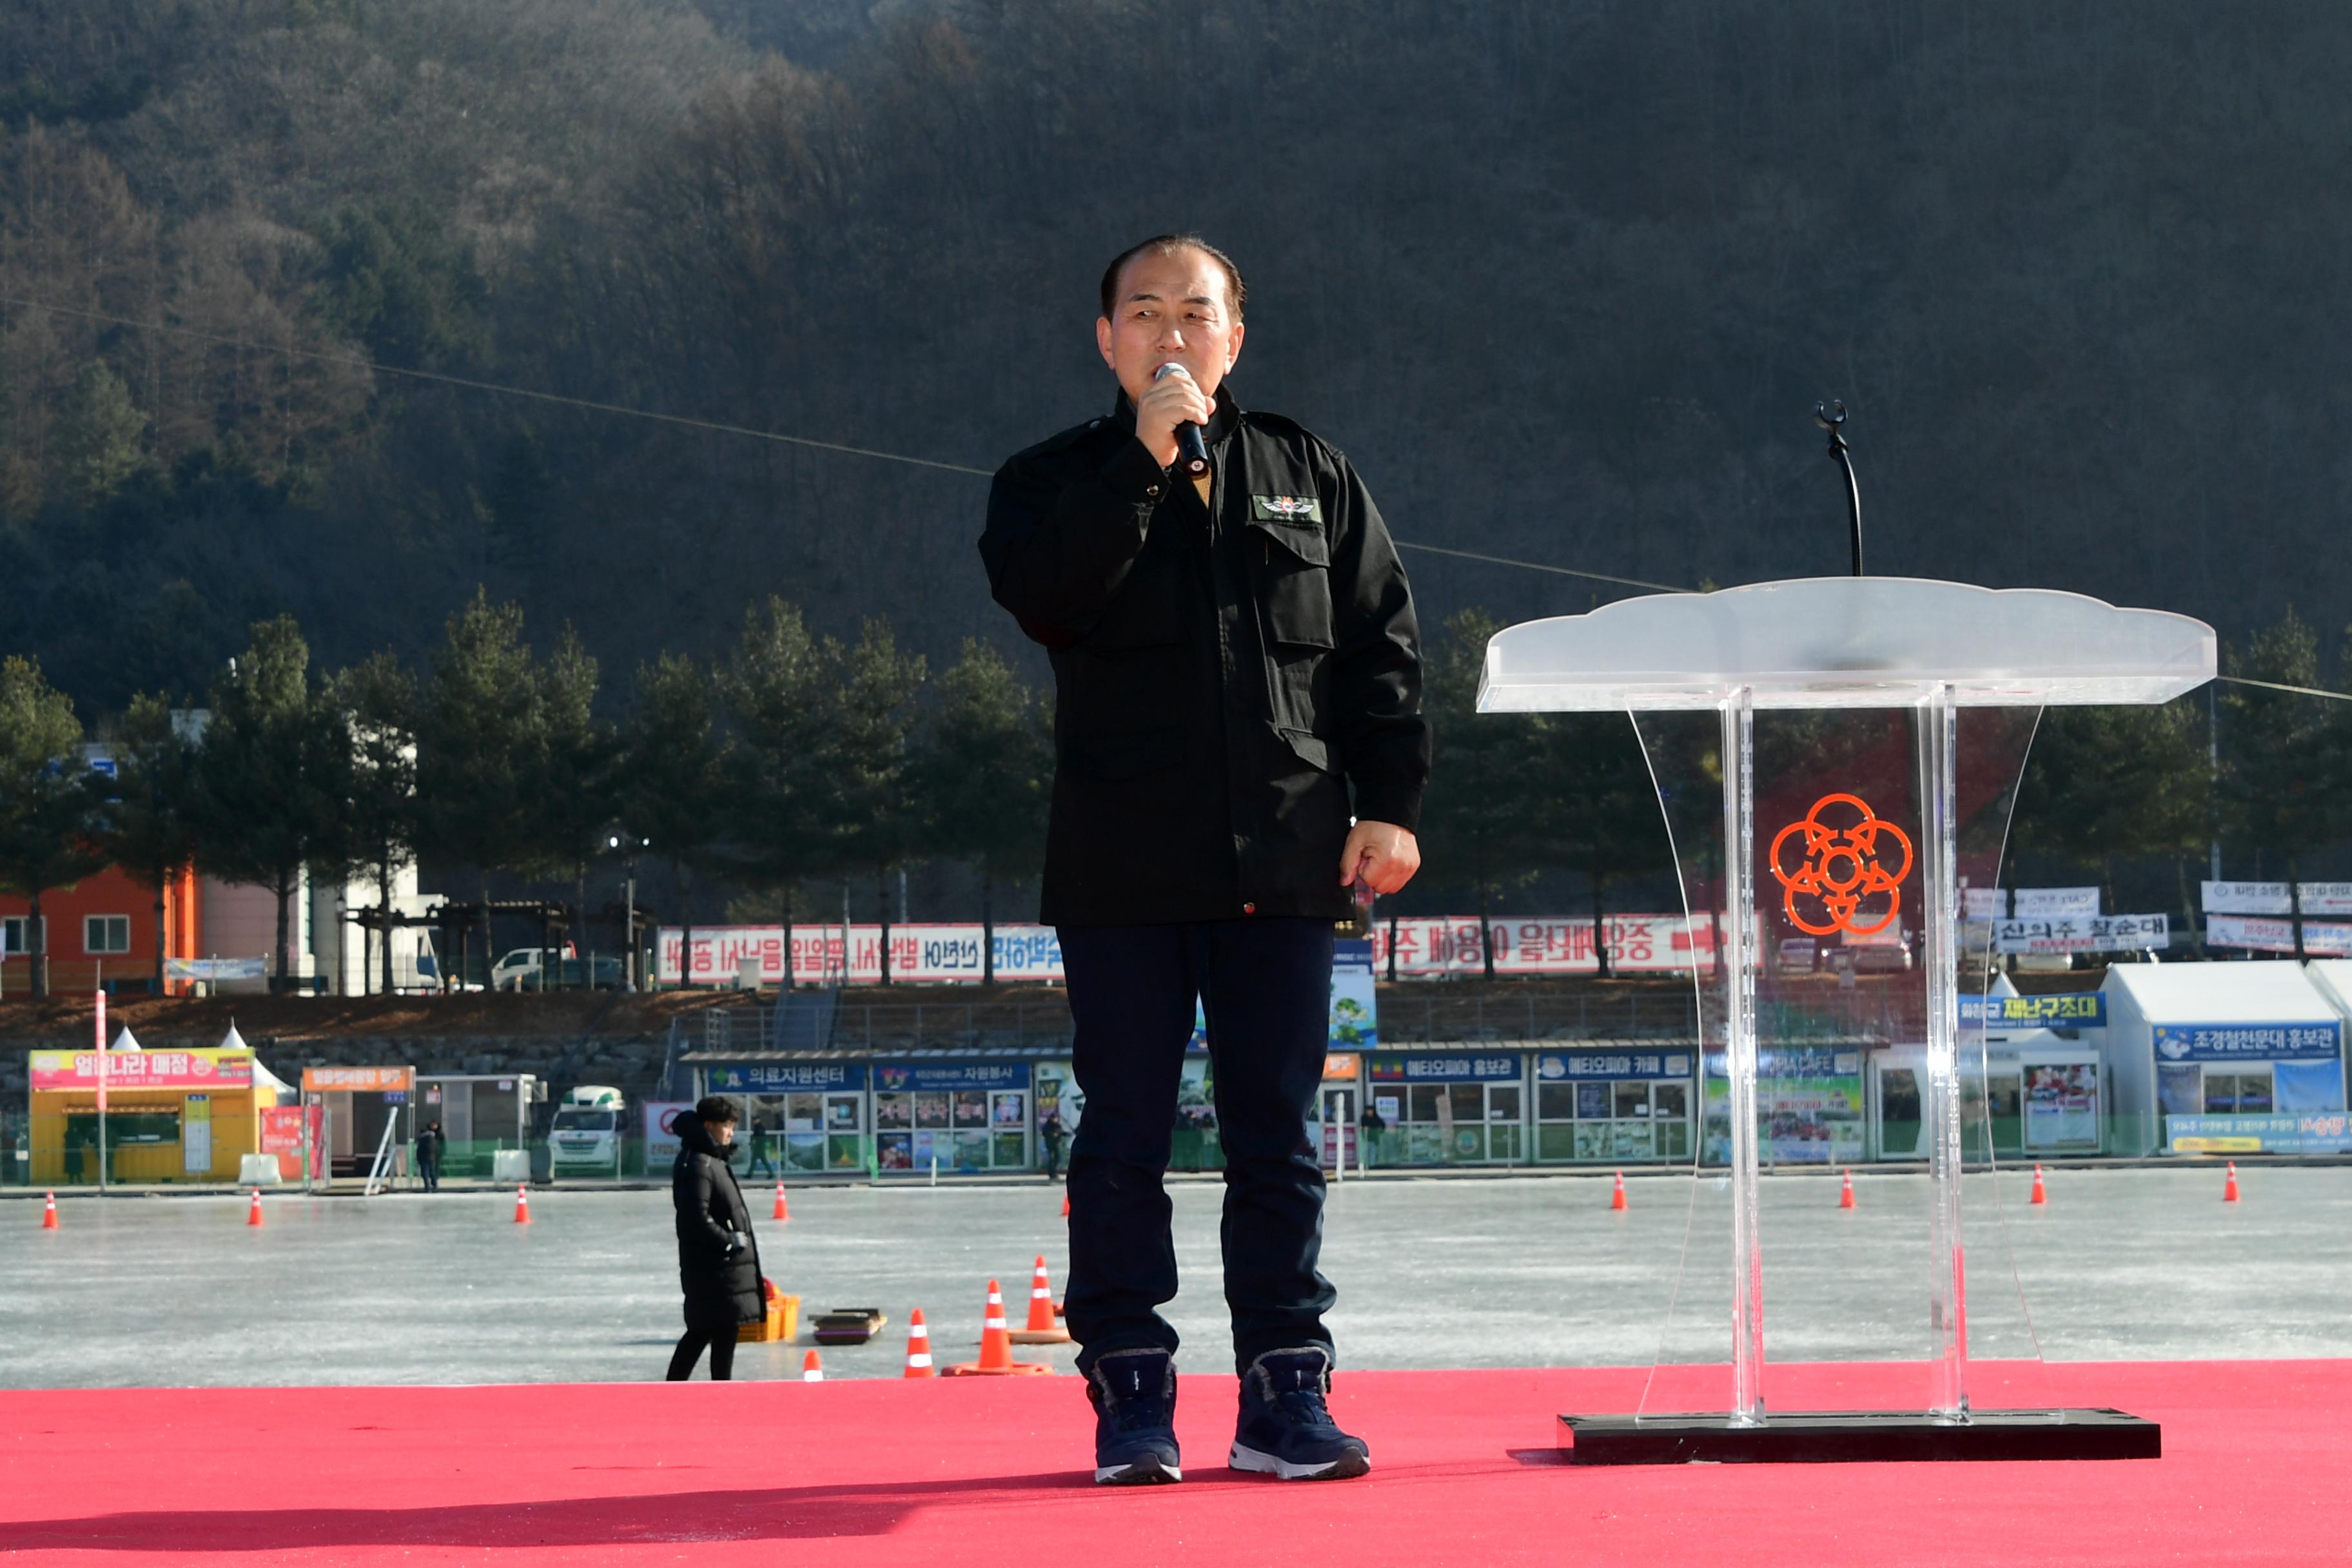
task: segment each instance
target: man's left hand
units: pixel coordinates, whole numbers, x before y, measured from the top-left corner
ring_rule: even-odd
[[[1386,895],[1398,891],[1414,876],[1422,862],[1415,834],[1397,825],[1361,819],[1352,828],[1345,843],[1339,867],[1341,886],[1353,886],[1360,880],[1376,894]]]

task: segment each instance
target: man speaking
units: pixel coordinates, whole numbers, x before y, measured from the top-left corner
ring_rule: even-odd
[[[1096,1480],[1127,1485],[1181,1479],[1174,1426],[1176,1331],[1156,1310],[1178,1290],[1164,1173],[1196,994],[1205,1011],[1226,1185],[1221,1241],[1242,1399],[1231,1464],[1285,1479],[1339,1479],[1367,1472],[1368,1446],[1337,1427],[1326,1406],[1334,1352],[1322,1319],[1336,1293],[1318,1270],[1324,1184],[1307,1116],[1321,1082],[1335,922],[1349,916],[1354,889],[1395,892],[1419,868],[1414,831],[1430,761],[1412,595],[1382,521],[1346,457],[1286,417],[1242,409],[1223,384],[1243,347],[1245,288],[1233,261],[1195,237],[1159,236],[1114,259],[1102,280],[1097,345],[1120,386],[1115,410],[1015,455],[996,474],[981,551],[997,599],[1051,655],[1056,681],[1055,772],[1040,912],[1059,931],[1075,1026],[1074,1070],[1087,1107],[1071,1151],[1067,1318],[1097,1417]]]

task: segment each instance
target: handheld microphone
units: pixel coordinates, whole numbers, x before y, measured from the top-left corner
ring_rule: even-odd
[[[1202,427],[1197,424],[1187,421],[1177,425],[1174,429],[1179,449],[1179,464],[1188,475],[1197,477],[1207,474],[1210,466]],[[1159,367],[1152,379],[1156,382],[1172,374],[1183,374],[1189,381],[1190,374],[1180,362],[1171,361]]]

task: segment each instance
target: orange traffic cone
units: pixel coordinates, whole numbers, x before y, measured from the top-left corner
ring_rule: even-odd
[[[526,1226],[532,1223],[528,1202],[527,1187],[519,1187],[513,1223],[519,1226]]]
[[[783,1185],[780,1181],[776,1187],[772,1218],[775,1222],[790,1222],[790,1214]]]
[[[1013,1343],[1029,1344],[1068,1342],[1072,1336],[1056,1321],[1045,1259],[1040,1255],[1035,1260],[1028,1317],[1024,1329],[1013,1331],[1010,1337]]]
[[[2223,1201],[2227,1203],[2236,1203],[2241,1201],[2238,1180],[2233,1161],[2228,1164]]]
[[[1856,1207],[1856,1204],[1850,1169],[1843,1172],[1838,1206],[1843,1210],[1852,1210]]]
[[[802,1377],[803,1382],[813,1383],[824,1381],[819,1352],[814,1348],[805,1352]]]
[[[2042,1166],[2037,1164],[2034,1168],[2033,1179],[2029,1200],[2030,1205],[2045,1205],[2048,1202]]]
[[[257,1189],[252,1193],[247,1223],[247,1226],[253,1228],[262,1227],[265,1224],[260,1197]]]
[[[47,1193],[47,1198],[40,1227],[47,1230],[57,1230],[60,1228],[60,1223],[53,1191]]]
[[[1061,1217],[1066,1218],[1069,1217],[1071,1211],[1069,1198],[1066,1190],[1061,1209]]]
[[[924,1315],[921,1309],[913,1309],[909,1318],[908,1350],[904,1378],[928,1378],[936,1376]]]
[[[1050,1373],[1051,1367],[1044,1364],[1018,1363],[1012,1359],[1011,1339],[1004,1316],[1001,1289],[997,1279],[988,1281],[987,1304],[979,1361],[951,1365],[945,1370],[949,1376],[984,1375],[1019,1375]]]
[[[1629,1207],[1622,1171],[1615,1173],[1610,1207],[1613,1211],[1624,1211]]]

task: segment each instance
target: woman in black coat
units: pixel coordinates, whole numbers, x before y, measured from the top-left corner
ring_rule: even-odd
[[[764,1314],[760,1258],[748,1210],[729,1163],[737,1113],[731,1100],[708,1096],[674,1123],[682,1146],[673,1167],[673,1191],[686,1329],[671,1358],[667,1379],[680,1382],[690,1376],[705,1345],[709,1348],[711,1379],[730,1380],[739,1324],[759,1321]]]

